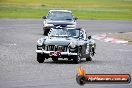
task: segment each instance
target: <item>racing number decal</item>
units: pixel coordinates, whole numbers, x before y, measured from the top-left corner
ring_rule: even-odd
[[[89,44],[87,44],[86,50],[86,54],[89,54]]]

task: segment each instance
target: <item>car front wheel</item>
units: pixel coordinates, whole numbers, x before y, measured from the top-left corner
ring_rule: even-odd
[[[43,63],[45,59],[44,56],[44,54],[38,53],[37,54],[37,60],[39,63]]]
[[[52,60],[55,61],[53,62],[58,61],[58,57],[52,57]]]
[[[43,28],[44,33],[42,34],[45,36],[47,36],[50,30],[50,28]]]
[[[87,61],[92,61],[92,58],[91,57],[87,57],[86,60]]]
[[[74,64],[78,64],[81,60],[80,56],[78,55],[76,56],[74,56],[73,61]]]

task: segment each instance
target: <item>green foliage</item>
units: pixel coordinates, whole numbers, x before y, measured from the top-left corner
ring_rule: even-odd
[[[88,19],[111,20],[132,20],[132,0],[0,0],[0,18],[41,18],[42,16],[47,14],[48,10],[53,9],[67,9],[73,11],[73,14],[80,19]]]

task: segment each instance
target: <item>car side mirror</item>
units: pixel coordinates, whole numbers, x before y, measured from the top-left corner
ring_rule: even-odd
[[[73,19],[77,20],[79,18],[76,17]]]
[[[46,16],[41,17],[44,19],[46,19]]]
[[[88,40],[91,39],[91,36],[88,36],[87,38]]]

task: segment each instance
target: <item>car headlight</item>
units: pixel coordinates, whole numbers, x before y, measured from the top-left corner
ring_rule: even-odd
[[[75,48],[76,46],[76,44],[72,42],[69,44],[70,49],[71,48]]]
[[[49,22],[44,21],[43,25],[44,27],[55,26],[51,23],[47,23]]]
[[[42,38],[38,40],[37,43],[38,46],[42,46],[43,44],[43,38]]]

